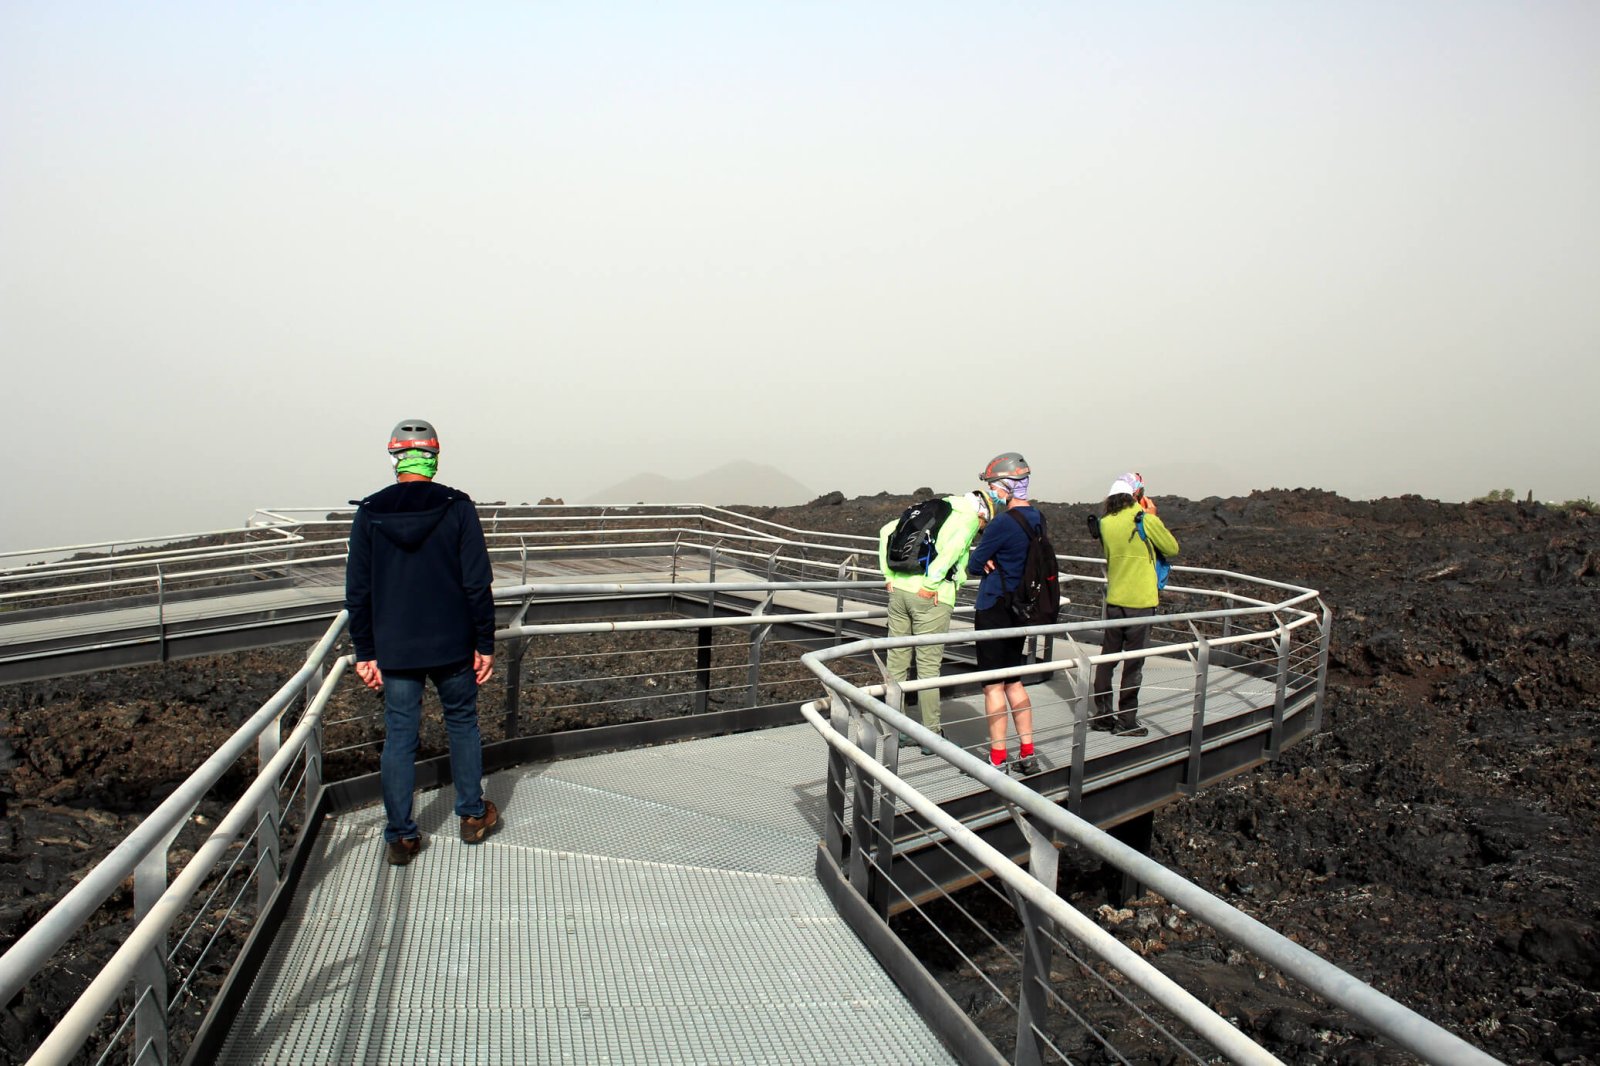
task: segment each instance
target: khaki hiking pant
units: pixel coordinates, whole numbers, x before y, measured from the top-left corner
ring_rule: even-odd
[[[896,588],[890,590],[888,609],[888,636],[939,634],[949,632],[954,607],[941,603],[936,599],[925,599],[912,592]],[[943,652],[943,644],[933,644],[912,648],[895,648],[888,651],[887,661],[890,677],[902,683],[907,679],[914,651],[918,679],[932,679],[940,675]],[[937,731],[941,728],[940,695],[937,689],[927,689],[916,693],[922,723],[927,728]]]

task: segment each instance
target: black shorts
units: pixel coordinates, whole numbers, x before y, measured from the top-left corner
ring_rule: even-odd
[[[1021,666],[1024,661],[1024,650],[1025,637],[1020,635],[1015,637],[976,641],[977,666],[979,670],[1003,669]],[[997,605],[975,612],[974,627],[978,631],[995,629],[1016,628],[1017,624],[1003,605]],[[984,684],[997,684],[1001,681],[988,681]]]

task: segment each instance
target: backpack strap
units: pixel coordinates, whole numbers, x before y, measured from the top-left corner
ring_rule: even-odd
[[[1037,536],[1042,536],[1044,532],[1044,517],[1041,512],[1038,516],[1040,520],[1037,526],[1032,525],[1023,518],[1019,509],[1008,509],[1006,513],[1019,523],[1030,542]]]
[[[1135,518],[1134,529],[1140,539],[1144,541],[1153,564],[1159,556],[1149,539],[1143,527],[1144,512],[1141,510]],[[1130,534],[1130,541],[1133,535]]]

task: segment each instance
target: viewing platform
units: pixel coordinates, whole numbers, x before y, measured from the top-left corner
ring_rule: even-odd
[[[1063,622],[1027,632],[1040,773],[1019,782],[989,769],[967,599],[945,638],[888,638],[875,541],[778,527],[712,508],[666,506],[485,514],[501,625],[496,669],[507,671],[504,739],[485,745],[486,791],[503,810],[505,828],[478,847],[457,840],[445,758],[420,762],[418,814],[428,844],[409,867],[385,865],[376,774],[326,780],[326,756],[380,745],[381,728],[326,713],[347,676],[337,511],[271,526],[276,540],[48,563],[2,574],[14,609],[0,666],[10,678],[272,643],[312,626],[321,637],[299,673],[0,962],[0,992],[8,1001],[130,874],[142,921],[31,1062],[67,1062],[89,1041],[135,1060],[233,1063],[1077,1062],[1091,1052],[1276,1062],[1256,1041],[1055,895],[1056,854],[1065,847],[1090,853],[1350,1018],[1432,1062],[1493,1061],[1141,855],[1154,810],[1266,762],[1318,729],[1331,616],[1314,591],[1238,574],[1177,568],[1148,653],[1138,738],[1092,731],[1091,669],[1100,660],[1099,561],[1062,557]],[[173,838],[227,769],[253,749],[264,771],[168,885]],[[174,1024],[202,968],[215,968],[225,927],[249,933],[196,1033]],[[888,686],[879,666],[888,647],[930,639],[947,643],[945,676]],[[590,708],[594,728],[530,735],[520,730],[534,695]],[[955,969],[996,992],[983,1009],[958,999],[917,951],[962,943]],[[942,687],[947,744],[899,712],[912,693]],[[978,918],[968,893],[1009,903],[1011,932]],[[114,1008],[131,984],[133,1008]]]

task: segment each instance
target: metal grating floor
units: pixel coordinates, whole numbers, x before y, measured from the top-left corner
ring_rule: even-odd
[[[233,1024],[220,1061],[228,1063],[948,1063],[953,1061],[840,918],[813,877],[824,756],[820,739],[803,725],[528,767],[490,776],[487,789],[506,817],[503,831],[474,849],[458,842],[449,789],[419,795],[417,819],[428,837],[425,851],[406,869],[383,864],[381,806],[352,813],[325,826],[281,932]]]

